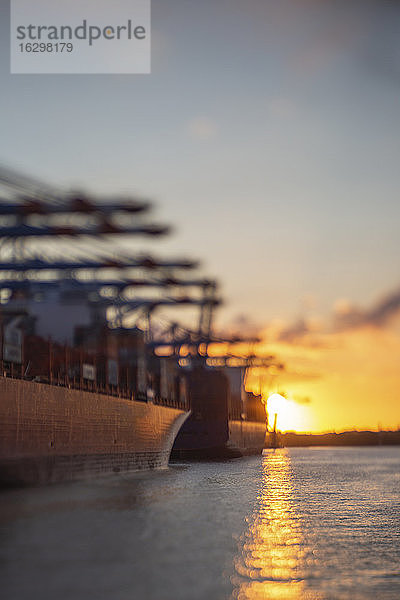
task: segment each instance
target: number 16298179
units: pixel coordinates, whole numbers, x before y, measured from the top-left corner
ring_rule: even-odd
[[[41,53],[45,52],[52,53],[58,53],[67,52],[69,53],[73,51],[73,43],[61,42],[54,43],[48,42],[40,42],[28,43],[20,43],[19,46],[20,52],[33,53]]]

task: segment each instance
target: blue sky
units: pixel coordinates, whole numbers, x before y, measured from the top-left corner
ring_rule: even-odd
[[[122,76],[33,76],[9,74],[7,1],[1,0],[0,161],[65,187],[81,187],[98,192],[127,191],[155,199],[159,218],[176,225],[176,235],[156,245],[158,252],[185,253],[203,259],[205,273],[219,277],[227,303],[221,314],[221,323],[243,313],[261,324],[277,317],[289,321],[308,310],[325,315],[340,297],[365,306],[400,284],[398,223],[400,215],[399,191],[400,109],[400,8],[397,2],[300,0],[212,0],[152,0],[153,62],[152,75]]]

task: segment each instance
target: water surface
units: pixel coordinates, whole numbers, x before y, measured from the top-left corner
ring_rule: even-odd
[[[3,492],[0,496],[0,571],[2,595],[6,600],[176,600],[236,599],[329,600],[398,600],[400,596],[400,448],[342,448],[286,449],[268,452],[262,457],[243,458],[223,463],[178,464],[163,472],[139,474],[89,482]]]

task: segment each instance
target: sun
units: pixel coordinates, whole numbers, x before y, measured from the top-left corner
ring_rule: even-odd
[[[291,431],[298,430],[301,425],[303,420],[303,415],[301,414],[301,408],[293,401],[288,399],[277,393],[273,393],[268,397],[267,404],[267,408],[269,419],[269,427],[273,428],[275,416],[277,414],[277,428],[281,431]]]

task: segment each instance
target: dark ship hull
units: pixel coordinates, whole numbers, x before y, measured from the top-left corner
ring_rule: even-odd
[[[189,414],[187,410],[114,397],[107,395],[9,378],[0,377],[0,391],[2,400],[0,406],[1,430],[0,453],[0,481],[3,485],[34,484],[89,478],[120,472],[131,472],[143,469],[163,468],[167,466],[172,446],[178,430]]]
[[[187,375],[187,388],[192,412],[180,430],[173,446],[172,455],[173,459],[202,460],[234,458],[250,454],[261,454],[264,447],[266,428],[266,421],[245,420],[239,409],[239,418],[235,418],[235,398],[230,389],[228,379],[222,371],[197,368]]]
[[[173,458],[184,459],[201,459],[224,458],[232,455],[227,446],[229,435],[226,378],[218,371],[196,368],[187,374],[187,388],[191,414],[180,431],[175,441],[172,454]]]
[[[229,420],[229,433],[228,448],[239,451],[241,455],[250,455],[261,454],[265,446],[266,432],[266,422],[239,420]]]

